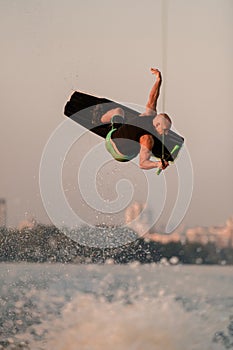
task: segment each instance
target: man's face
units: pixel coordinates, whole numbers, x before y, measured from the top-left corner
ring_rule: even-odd
[[[157,115],[153,120],[153,125],[158,134],[161,135],[164,133],[165,134],[167,134],[170,129],[171,125],[170,122],[161,115]]]

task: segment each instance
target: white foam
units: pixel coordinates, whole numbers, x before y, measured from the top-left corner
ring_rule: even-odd
[[[188,350],[198,350],[209,349],[210,339],[205,338],[203,324],[196,320],[193,314],[184,311],[180,305],[171,298],[167,297],[158,297],[153,300],[135,300],[135,304],[125,304],[120,301],[110,303],[104,300],[96,300],[95,296],[87,295],[79,295],[72,302],[67,304],[63,311],[61,320],[57,321],[50,330],[49,339],[45,349],[50,350],[54,349],[61,350],[101,350],[105,349],[120,350]]]

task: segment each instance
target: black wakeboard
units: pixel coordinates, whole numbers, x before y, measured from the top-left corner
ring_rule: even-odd
[[[65,115],[92,132],[101,137],[106,138],[107,134],[111,128],[111,124],[103,124],[100,120],[102,115],[109,110],[114,108],[121,107],[124,111],[124,119],[126,124],[132,120],[140,115],[140,113],[130,108],[118,103],[108,99],[95,96],[84,93],[83,92],[75,91],[71,96],[69,101],[66,104],[64,108],[64,113]],[[180,149],[184,142],[184,138],[179,135],[170,129],[167,136],[166,134],[164,153],[164,158],[167,160],[172,161],[176,158],[178,154]],[[159,147],[158,154],[154,155],[160,159],[162,156],[161,151],[163,147]],[[171,155],[170,153],[173,149],[175,145],[178,145],[180,148],[175,152]]]

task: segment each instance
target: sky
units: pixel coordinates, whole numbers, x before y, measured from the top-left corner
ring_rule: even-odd
[[[233,166],[232,156],[233,144],[232,132],[233,126],[232,114],[233,106],[232,92],[233,70],[232,64],[233,60],[233,2],[229,0],[162,0],[147,0],[137,3],[131,0],[106,1],[46,0],[10,0],[6,1],[0,0],[0,24],[1,56],[0,89],[1,109],[0,148],[1,175],[0,182],[0,197],[7,198],[8,226],[15,226],[25,218],[35,217],[39,222],[49,223],[49,219],[43,206],[39,184],[39,175],[40,163],[44,147],[56,128],[64,121],[63,108],[68,98],[75,89],[120,101],[144,106],[154,79],[150,73],[150,67],[157,67],[162,71],[163,79],[162,91],[158,107],[159,112],[164,105],[166,112],[172,117],[175,128],[184,138],[191,158],[194,176],[194,183],[192,199],[183,221],[186,226],[203,225],[222,225],[233,213],[233,184],[232,180]],[[73,173],[78,171],[72,167],[67,173],[66,187],[72,192]],[[87,146],[96,143],[88,134],[80,147],[84,150]],[[167,172],[168,181],[172,183],[173,171]],[[140,188],[140,174],[138,178]],[[155,196],[159,197],[158,191]]]

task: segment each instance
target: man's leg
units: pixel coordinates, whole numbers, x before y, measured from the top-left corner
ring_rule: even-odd
[[[151,68],[152,75],[153,74],[154,74],[156,78],[156,80],[150,92],[147,104],[146,105],[146,110],[145,112],[141,114],[141,116],[154,115],[156,115],[157,109],[157,101],[159,96],[162,79],[161,74],[159,70],[154,68]]]
[[[124,119],[124,110],[122,108],[118,107],[119,108],[112,109],[106,112],[101,118],[101,122],[104,123],[110,123],[113,116],[115,115],[122,116]]]

